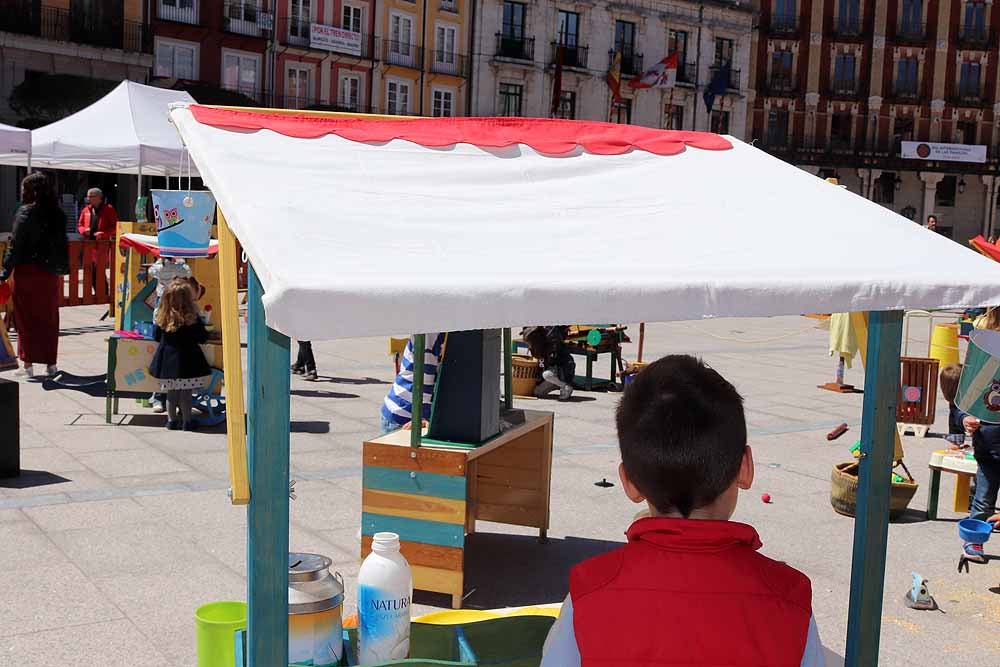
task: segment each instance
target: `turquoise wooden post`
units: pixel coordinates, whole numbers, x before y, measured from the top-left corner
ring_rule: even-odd
[[[411,447],[421,447],[424,392],[424,368],[426,349],[426,334],[416,334],[413,338],[413,378],[411,392],[411,431],[410,435]]]
[[[862,428],[848,625],[845,662],[848,667],[878,665],[892,469],[900,372],[900,353],[903,313],[899,311],[869,313],[869,317]]]
[[[248,632],[248,667],[271,667],[288,664],[288,629],[287,580],[289,529],[289,441],[290,413],[289,338],[266,327],[262,301],[263,291],[256,274],[250,269],[248,279],[249,332],[248,337],[247,427],[248,462],[251,497],[247,512]]]

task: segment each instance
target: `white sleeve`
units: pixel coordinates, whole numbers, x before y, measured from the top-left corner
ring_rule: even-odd
[[[817,625],[814,616],[811,616],[808,629],[807,640],[804,650],[801,662],[801,667],[825,667],[825,652],[819,634]]]
[[[580,667],[581,659],[575,637],[571,597],[567,595],[562,607],[560,614],[551,628],[543,647],[543,654],[540,667]]]

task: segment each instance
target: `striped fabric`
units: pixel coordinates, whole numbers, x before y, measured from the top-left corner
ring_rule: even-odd
[[[414,337],[411,336],[404,352],[400,372],[385,399],[381,411],[382,417],[400,426],[410,423],[412,414],[413,358]],[[444,339],[444,333],[427,333],[425,337],[424,378],[423,392],[424,396],[422,409],[423,419],[430,419],[430,402],[432,397]]]

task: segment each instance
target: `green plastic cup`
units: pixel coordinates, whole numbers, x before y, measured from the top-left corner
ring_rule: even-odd
[[[245,602],[237,601],[216,601],[200,606],[196,611],[197,667],[235,667],[235,631],[247,628],[247,607]]]

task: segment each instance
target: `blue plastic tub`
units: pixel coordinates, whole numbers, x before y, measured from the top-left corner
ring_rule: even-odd
[[[958,522],[959,534],[964,541],[979,544],[987,542],[993,530],[993,526],[989,523],[984,521],[973,519],[963,519]]]

